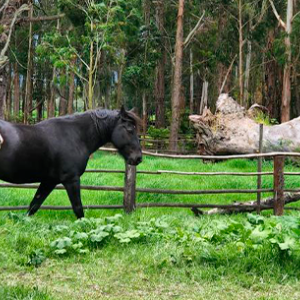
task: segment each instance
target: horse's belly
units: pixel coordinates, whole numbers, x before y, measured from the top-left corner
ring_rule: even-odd
[[[0,179],[8,182],[15,183],[29,183],[40,182],[48,179],[51,175],[51,168],[45,166],[45,162],[42,160],[33,158],[26,161],[21,161],[17,160],[11,161],[7,159],[0,155]]]

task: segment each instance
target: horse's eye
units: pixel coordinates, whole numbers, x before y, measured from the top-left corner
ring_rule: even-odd
[[[125,126],[125,129],[129,132],[134,132],[134,126],[130,125],[126,125],[128,126]]]

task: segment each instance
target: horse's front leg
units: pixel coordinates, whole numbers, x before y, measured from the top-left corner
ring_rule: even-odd
[[[39,187],[33,199],[30,204],[27,214],[27,215],[31,216],[31,215],[35,214],[45,200],[55,187],[56,185],[56,183],[52,182],[42,182]]]
[[[70,201],[72,205],[73,210],[75,214],[78,219],[84,217],[84,213],[81,200],[80,191],[80,180],[81,179],[77,178],[76,179],[64,182],[63,183],[63,184],[67,191]]]

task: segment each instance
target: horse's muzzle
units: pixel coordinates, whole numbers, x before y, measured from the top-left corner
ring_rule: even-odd
[[[142,161],[142,156],[139,156],[135,158],[128,158],[127,163],[130,165],[135,165],[135,166],[141,163]]]

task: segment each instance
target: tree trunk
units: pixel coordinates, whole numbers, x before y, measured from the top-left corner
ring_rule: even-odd
[[[177,19],[177,31],[176,35],[175,56],[175,60],[174,75],[172,97],[171,101],[172,103],[172,118],[170,134],[170,145],[169,147],[171,151],[177,151],[178,147],[178,137],[180,122],[180,116],[181,112],[180,110],[182,94],[182,71],[183,49],[183,27],[184,5],[185,0],[179,0],[179,5]]]
[[[122,81],[123,73],[125,62],[125,51],[123,48],[121,51],[122,59],[121,57],[121,62],[119,68],[118,74],[117,91],[117,109],[118,109],[124,104],[123,101],[122,85]]]
[[[285,38],[286,54],[287,60],[285,64],[284,70],[283,81],[282,99],[281,108],[281,122],[286,122],[290,120],[291,97],[291,77],[292,57],[291,40],[290,36],[292,32],[293,5],[293,0],[288,0],[287,12],[286,29],[286,34],[287,34]]]
[[[111,93],[111,89],[110,80],[108,84],[106,84],[105,89],[105,101],[104,103],[105,109],[110,109],[111,107],[111,99],[110,95]]]
[[[147,92],[143,91],[142,99],[143,111],[142,122],[143,120],[143,135],[144,139],[146,138],[147,126],[147,100],[146,93]],[[145,148],[145,141],[143,141],[143,148]]]
[[[20,103],[20,79],[19,74],[17,61],[14,65],[14,117],[17,119],[19,117]]]
[[[89,70],[88,75],[89,73],[88,82],[88,109],[93,109],[93,89],[94,83],[93,79],[94,69],[94,41],[92,40],[90,44],[90,55]],[[90,24],[91,32],[93,32],[93,23],[91,20],[91,26]]]
[[[29,37],[28,44],[28,58],[27,65],[26,86],[26,90],[24,108],[24,123],[27,124],[32,114],[31,110],[32,106],[32,96],[33,80],[32,75],[33,77],[33,46],[32,42],[33,32],[33,26],[32,22],[29,22],[29,32],[28,39]],[[30,9],[28,15],[29,19],[33,17],[33,6],[31,3]]]
[[[247,50],[246,61],[245,72],[244,91],[244,98],[243,103],[244,107],[246,107],[250,106],[249,99],[250,73],[251,62],[252,54],[252,44],[251,40],[247,40]]]
[[[47,110],[47,114],[48,118],[51,118],[55,116],[55,105],[56,91],[54,87],[54,82],[56,75],[56,69],[57,68],[53,67],[53,70],[51,82],[49,83],[50,87],[50,98],[48,100]]]
[[[194,110],[194,81],[193,64],[193,53],[191,48],[190,50],[190,114],[193,114]]]
[[[35,92],[36,96],[37,94],[36,101],[36,109],[37,113],[36,118],[37,122],[39,122],[42,120],[43,116],[43,105],[45,98],[44,82],[43,75],[41,68],[38,68],[38,71],[37,76],[38,80],[36,81]]]
[[[204,109],[206,109],[208,105],[208,83],[205,79],[203,82],[202,91],[202,93],[199,112],[200,115],[203,114]]]
[[[158,62],[156,69],[155,92],[156,114],[156,119],[155,124],[156,128],[161,128],[165,127],[165,75],[164,77],[165,69],[166,58],[165,41],[165,31],[164,33],[165,14],[164,10],[165,6],[164,0],[160,0],[156,2],[156,23],[160,34],[161,40],[161,46],[160,50],[161,52],[161,56]]]
[[[74,78],[75,80],[75,75],[73,71],[71,70],[70,69],[69,87],[69,94],[68,99],[67,112],[68,114],[72,114],[73,113],[73,109],[74,93],[75,83]],[[75,67],[76,59],[75,55],[72,59],[71,64],[74,68]]]
[[[201,115],[192,115],[190,118],[197,132],[198,151],[202,154],[239,154],[256,153],[258,149],[259,137],[259,125],[252,116],[256,113],[256,106],[249,109],[248,111],[226,94],[222,94],[218,97],[216,114],[214,116],[208,109]],[[292,152],[290,151],[298,152],[300,147],[300,117],[283,124],[271,126],[264,126],[263,148],[263,152],[281,151]]]
[[[263,100],[262,105],[266,107],[268,110],[270,117],[274,119],[280,120],[281,117],[280,112],[280,100],[282,92],[282,69],[274,59],[270,60],[269,57],[274,57],[275,55],[273,52],[276,33],[273,28],[268,32],[268,36],[266,49],[267,57],[264,58],[264,77]]]
[[[7,68],[4,67],[0,68],[0,119],[4,119],[5,109],[6,98],[7,92],[7,74],[6,69]]]
[[[242,13],[242,9],[243,3],[242,5],[242,0],[239,0],[238,4],[239,16],[239,103],[243,105],[244,93],[243,72],[243,28]]]
[[[67,94],[66,88],[67,89],[66,85],[63,85],[61,89],[60,88],[60,93],[59,110],[59,116],[66,115],[67,113],[67,108],[68,106],[66,94]],[[66,70],[62,70],[63,74],[66,75]]]
[[[232,68],[226,66],[223,61],[219,61],[217,64],[216,71],[216,75],[215,75],[217,79],[216,81],[217,85],[217,92],[216,96],[223,92],[228,94],[231,88],[231,83],[230,74],[232,70]],[[224,13],[224,8],[223,10],[221,6],[219,17],[218,15],[218,30],[219,34],[218,35],[217,44],[220,45],[224,43],[222,37],[222,33],[226,30],[228,17],[226,13]],[[229,74],[228,72],[229,69]]]
[[[257,204],[257,203],[256,199],[255,201],[241,202],[234,202],[233,205],[235,207],[229,208],[216,208],[206,211],[202,211],[194,208],[192,209],[196,216],[202,215],[205,214],[211,215],[212,214],[227,214],[240,213],[251,212],[255,212],[257,209],[255,205]],[[284,203],[287,204],[296,202],[300,200],[300,193],[296,193],[292,194],[288,193],[284,195]],[[269,209],[273,207],[276,200],[272,197],[269,197],[261,201],[261,205],[264,206],[270,207],[268,208],[262,207],[261,210],[264,210]],[[244,205],[251,206],[246,208],[241,207]]]
[[[12,103],[11,105],[12,98],[11,96],[12,92],[12,86],[11,82],[12,80],[11,76],[12,68],[11,70],[11,65],[9,62],[8,67],[8,75],[7,79],[8,81],[7,86],[7,90],[6,107],[6,111],[5,115],[6,115],[5,119],[8,120],[10,120],[11,114]]]

